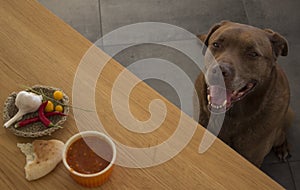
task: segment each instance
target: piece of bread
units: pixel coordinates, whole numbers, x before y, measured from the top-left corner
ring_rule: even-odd
[[[26,156],[26,164],[24,168],[25,170],[26,179],[30,181],[35,180],[44,176],[51,172],[62,159],[62,153],[64,145],[64,143],[58,140],[36,140],[31,143],[18,143],[17,145]]]

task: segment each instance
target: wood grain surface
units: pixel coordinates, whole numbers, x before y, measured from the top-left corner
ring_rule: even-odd
[[[31,86],[37,84],[52,86],[60,88],[72,99],[72,88],[76,70],[86,51],[93,45],[77,32],[35,1],[31,0],[0,0],[0,107],[3,108],[4,101],[11,92],[23,90],[21,85]],[[198,154],[198,147],[205,130],[202,126],[198,125],[192,139],[180,153],[170,160],[159,165],[147,168],[131,168],[116,166],[109,181],[97,189],[242,189],[282,189],[282,187],[219,140],[215,141],[205,154]],[[105,128],[112,137],[122,143],[134,147],[149,147],[162,143],[173,134],[181,116],[183,124],[187,127],[195,125],[195,121],[185,115],[176,107],[144,83],[140,81],[130,94],[129,100],[131,113],[138,119],[144,121],[150,118],[149,103],[155,99],[160,99],[165,103],[167,110],[167,115],[160,128],[148,134],[137,134],[125,129],[118,121],[113,112],[111,102],[112,88],[117,76],[124,70],[127,77],[123,87],[117,90],[121,100],[127,83],[139,80],[112,59],[106,65],[98,79],[95,93],[97,109],[97,113]],[[15,144],[22,142],[31,142],[35,139],[17,137],[1,126],[0,131],[0,189],[44,190],[49,189],[85,189],[72,180],[61,162],[55,170],[48,175],[38,180],[30,182],[26,181],[24,172],[25,158]],[[48,137],[41,137],[38,139],[57,139],[65,141],[78,131],[72,111],[67,120],[63,125],[64,128],[57,131]],[[104,60],[108,57],[101,50],[95,49],[94,54],[96,60]],[[2,126],[3,120],[1,116],[0,121]]]

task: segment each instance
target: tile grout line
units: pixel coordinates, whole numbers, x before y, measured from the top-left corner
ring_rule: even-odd
[[[249,15],[247,9],[246,10],[245,0],[241,0],[243,5],[244,11],[245,12],[248,24],[250,24]]]
[[[290,161],[287,161],[290,173],[292,177],[292,180],[293,184],[295,190],[296,188],[296,184],[295,177],[294,177],[292,169],[290,165]]]
[[[102,21],[101,6],[101,0],[98,0],[98,6],[99,20],[99,25],[100,23],[99,28],[100,30],[100,34],[99,38],[102,38],[103,36]]]
[[[194,38],[190,37],[192,38],[185,38],[181,39],[169,40],[164,41],[162,40],[153,41],[153,43],[157,43],[163,45],[168,43],[172,43],[181,42],[194,40],[198,39],[196,37]],[[130,46],[134,44],[137,44],[135,43],[120,43],[118,44],[103,44],[104,47],[108,47],[123,46]]]

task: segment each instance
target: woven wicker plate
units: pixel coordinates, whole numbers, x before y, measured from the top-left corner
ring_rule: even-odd
[[[62,116],[57,115],[49,117],[49,120],[55,125],[57,126],[53,127],[46,127],[39,121],[22,127],[16,128],[15,127],[15,126],[19,121],[8,127],[7,129],[14,133],[14,134],[18,136],[29,137],[38,137],[42,136],[49,135],[58,129],[60,129],[59,125],[63,124],[66,120],[68,116]],[[4,123],[14,116],[17,113],[18,109],[15,105],[15,99],[18,93],[14,92],[9,95],[4,104],[3,119]],[[42,93],[48,97],[52,97],[53,92],[57,90],[62,91],[60,89],[52,87],[37,85],[36,85],[31,88],[35,91]],[[35,112],[24,115],[20,121],[30,118],[38,116],[38,112]],[[63,99],[59,101],[62,104],[67,105],[69,101],[69,97],[64,93],[63,94]],[[69,106],[64,106],[64,110],[63,113],[68,114],[69,110]],[[25,90],[30,92],[30,89]],[[56,103],[53,104],[56,105]]]

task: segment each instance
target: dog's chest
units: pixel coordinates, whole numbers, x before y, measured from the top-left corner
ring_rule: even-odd
[[[255,139],[256,136],[257,138],[256,127],[255,122],[245,118],[244,120],[238,119],[238,120],[226,117],[225,118],[222,127],[218,136],[221,139],[226,143],[230,145],[235,144],[239,141],[244,142],[249,140],[250,139]]]

